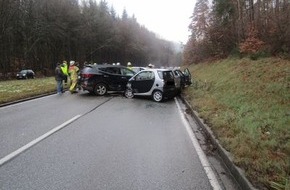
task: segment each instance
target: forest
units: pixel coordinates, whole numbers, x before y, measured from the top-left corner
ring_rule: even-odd
[[[191,18],[192,20],[189,26],[191,35],[184,49],[184,62],[186,65],[195,64],[210,59],[219,59],[231,56],[240,56],[238,57],[248,56],[254,60],[260,57],[278,56],[279,57],[289,59],[290,55],[290,0],[211,0],[197,0],[195,6],[194,11]]]
[[[182,53],[176,49],[176,44],[160,38],[154,33],[150,31],[144,26],[140,25],[134,15],[129,16],[125,9],[120,17],[112,7],[108,7],[107,1],[82,0],[0,0],[0,78],[8,78],[21,69],[29,68],[34,70],[43,75],[47,75],[53,71],[57,63],[66,60],[75,60],[81,63],[86,62],[96,63],[100,64],[105,63],[114,63],[119,62],[123,65],[130,61],[134,66],[145,66],[151,63],[158,66],[169,66],[180,65],[182,60]]]

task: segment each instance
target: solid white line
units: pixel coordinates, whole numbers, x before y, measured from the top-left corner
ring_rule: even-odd
[[[1,159],[0,160],[0,166],[1,166],[12,159],[28,149],[46,138],[56,132],[67,126],[69,124],[78,119],[82,115],[76,115],[76,116],[69,120],[58,126],[46,133],[32,141],[15,151],[6,156]]]
[[[215,175],[207,158],[205,154],[199,144],[197,139],[192,130],[189,124],[181,110],[182,110],[176,98],[175,97],[175,101],[179,110],[179,112],[185,127],[188,133],[194,147],[197,153],[201,163],[203,167],[211,185],[213,188],[213,190],[220,190],[222,189]]]
[[[28,103],[29,102],[37,101],[48,97],[51,96],[56,95],[58,94],[52,94],[45,96],[32,99],[28,100],[15,103],[13,103],[13,104],[1,107],[0,106],[0,110],[3,109],[4,109],[17,106]]]

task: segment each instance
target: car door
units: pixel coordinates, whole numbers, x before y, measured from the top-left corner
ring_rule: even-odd
[[[181,88],[184,88],[185,84],[185,76],[181,70],[177,70],[175,71],[179,74],[180,78],[180,84]]]
[[[145,93],[150,91],[154,83],[155,79],[154,72],[152,71],[140,71],[134,78],[134,80],[132,80],[132,88],[135,94],[136,93]]]
[[[192,84],[191,79],[192,81],[191,77],[191,74],[189,70],[188,69],[187,67],[183,72],[185,81],[186,86],[187,85],[191,85]]]
[[[119,68],[115,67],[104,67],[99,69],[101,72],[103,76],[102,81],[104,83],[108,86],[108,90],[111,91],[117,91],[121,89],[120,83],[121,73]]]
[[[119,85],[120,86],[122,91],[126,89],[126,85],[129,79],[134,76],[135,72],[130,69],[126,68],[120,68],[120,73],[118,81]]]
[[[181,80],[181,77],[179,72],[177,71],[179,70],[173,70],[174,77],[176,89],[177,87],[178,89],[181,88],[181,82],[182,84]]]

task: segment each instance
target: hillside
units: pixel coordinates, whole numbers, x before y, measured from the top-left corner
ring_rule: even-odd
[[[233,155],[235,164],[245,170],[248,179],[259,189],[290,189],[290,109],[290,61],[274,58],[267,58],[254,61],[246,58],[242,59],[231,59],[233,58],[211,63],[205,63],[189,66],[193,79],[193,85],[185,90],[184,95],[193,107],[211,128],[224,147]]]

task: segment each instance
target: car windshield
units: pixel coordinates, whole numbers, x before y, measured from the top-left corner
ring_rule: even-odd
[[[140,67],[133,67],[130,69],[137,73],[140,71],[144,70],[144,68]]]
[[[136,73],[135,72],[129,69],[123,68],[121,68],[121,74],[127,76],[132,76]]]
[[[26,74],[27,72],[27,70],[23,70],[19,72],[22,74]]]

